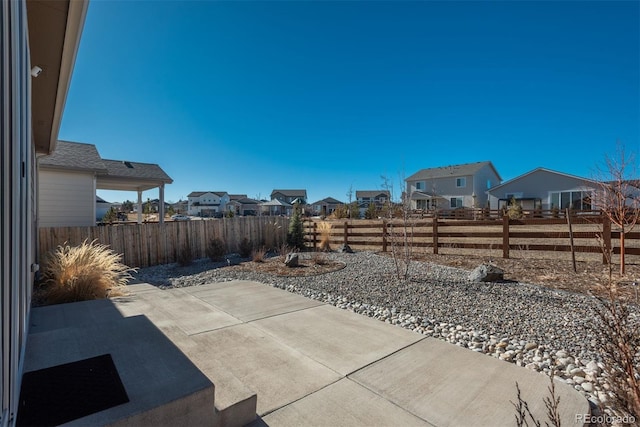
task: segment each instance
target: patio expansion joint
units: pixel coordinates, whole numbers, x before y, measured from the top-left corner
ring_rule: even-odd
[[[353,375],[360,371],[361,371],[381,361],[394,355],[423,341],[428,337],[422,336],[421,338],[396,350],[362,366],[355,370],[351,372],[346,374],[345,377],[350,379],[361,385],[357,380],[351,378],[351,375]]]
[[[340,377],[334,381],[329,383],[318,389],[310,392],[296,399],[285,404],[279,406],[259,415],[261,418],[293,404],[304,399],[341,381],[347,378],[345,377]]]

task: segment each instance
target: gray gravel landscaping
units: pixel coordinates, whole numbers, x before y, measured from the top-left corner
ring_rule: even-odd
[[[237,279],[257,281],[381,320],[531,369],[549,374],[554,368],[556,377],[572,385],[594,404],[607,403],[611,397],[603,380],[604,373],[594,332],[596,300],[589,296],[555,290],[535,285],[513,282],[491,283],[475,283],[468,280],[469,271],[416,261],[412,265],[410,279],[403,283],[396,279],[393,259],[370,252],[358,252],[353,254],[331,253],[328,258],[345,263],[344,269],[321,275],[300,277],[283,277],[259,273],[222,268],[229,263],[242,261],[235,257],[222,263],[200,260],[187,267],[170,264],[141,269],[134,278],[163,288],[194,286]]]

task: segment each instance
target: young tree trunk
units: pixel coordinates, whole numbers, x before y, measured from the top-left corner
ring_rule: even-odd
[[[620,272],[621,276],[625,274],[625,231],[623,227],[620,232]]]

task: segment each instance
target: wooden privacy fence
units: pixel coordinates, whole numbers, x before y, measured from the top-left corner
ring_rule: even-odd
[[[123,263],[131,267],[144,267],[161,264],[176,262],[178,254],[188,244],[194,259],[207,257],[205,251],[211,239],[220,238],[226,243],[228,253],[236,251],[240,242],[245,237],[255,245],[264,245],[268,248],[274,248],[286,241],[289,219],[282,217],[236,217],[211,220],[197,220],[176,222],[114,225],[86,227],[48,227],[39,229],[39,248],[38,257],[41,263],[46,254],[63,244],[76,245],[80,244],[85,240],[96,240],[100,243],[110,246],[115,252],[123,255]]]
[[[308,246],[315,248],[320,248],[322,240],[326,239],[331,246],[347,244],[354,249],[382,251],[386,252],[391,250],[391,245],[403,245],[406,237],[407,244],[414,248],[434,253],[467,253],[471,250],[491,251],[491,255],[509,258],[512,251],[527,252],[572,252],[582,253],[603,254],[602,247],[611,248],[614,253],[619,253],[621,249],[617,245],[620,232],[611,230],[611,224],[605,217],[598,215],[590,216],[570,216],[571,231],[566,218],[510,219],[505,216],[501,221],[489,220],[485,221],[445,220],[433,218],[429,220],[411,219],[406,222],[399,220],[359,220],[305,221],[305,233]],[[626,233],[626,255],[640,255],[640,232]],[[329,223],[331,228],[324,226],[328,231],[322,232],[320,222]]]

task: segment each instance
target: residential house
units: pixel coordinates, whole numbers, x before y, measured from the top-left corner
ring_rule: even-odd
[[[40,1],[0,1],[0,41],[2,60],[0,64],[0,81],[3,105],[0,111],[0,189],[0,274],[3,282],[0,291],[0,312],[2,316],[2,333],[0,337],[0,424],[4,426],[15,425],[19,407],[20,388],[24,366],[28,330],[30,325],[31,301],[34,277],[39,267],[36,252],[37,226],[37,179],[36,156],[52,153],[56,147],[61,119],[88,5],[86,1],[59,0],[54,3]],[[90,200],[95,207],[95,192]]]
[[[96,216],[95,221],[97,222],[101,221],[113,205],[105,200],[98,196],[96,196]]]
[[[491,209],[500,209],[507,206],[513,198],[521,205],[524,210],[549,210],[556,209],[563,210],[567,208],[578,210],[589,210],[593,208],[592,201],[600,185],[595,181],[540,167],[487,190]]]
[[[287,216],[291,216],[293,209],[293,205],[276,198],[275,198],[270,201],[260,203],[261,214],[264,215],[277,216],[275,215]]]
[[[38,222],[41,227],[72,226],[91,226],[96,224],[96,218],[102,218],[96,210],[96,189],[132,191],[138,191],[138,205],[142,203],[142,192],[156,187],[160,189],[160,196],[163,197],[164,186],[174,181],[156,164],[104,159],[101,158],[95,145],[68,141],[57,141],[55,150],[49,155],[39,157],[37,162],[38,178]]]
[[[381,209],[389,202],[391,202],[391,194],[389,190],[356,190],[356,200],[358,205],[360,217],[364,217],[366,212],[371,204],[374,204],[377,210]]]
[[[230,200],[228,193],[223,191],[197,191],[191,193],[187,196],[188,200],[188,215],[204,217],[213,217],[223,215],[227,208],[226,207]]]
[[[486,207],[488,202],[487,190],[499,184],[502,180],[494,166],[490,161],[479,162],[423,169],[406,178],[406,194],[410,201],[411,209],[454,209],[464,207],[469,208]]]
[[[234,212],[234,214],[244,216],[257,216],[260,212],[260,201],[253,199],[249,198],[245,195],[230,195],[230,201],[227,205],[228,210]]]
[[[188,211],[188,200],[179,200],[179,201],[172,204],[171,206],[176,214],[186,214]]]
[[[276,199],[289,204],[294,204],[297,200],[297,202],[302,204],[306,204],[307,198],[307,193],[305,189],[293,190],[282,190],[274,189],[271,194],[271,200],[276,200]]]
[[[96,190],[97,174],[107,174],[107,169],[94,144],[74,143],[63,141],[58,141],[55,151],[47,156],[40,157],[38,161],[38,222],[40,227],[73,226],[94,226],[98,217],[96,202]]]
[[[336,199],[331,197],[328,197],[321,200],[315,202],[311,204],[311,214],[318,216],[327,216],[334,212],[339,206],[345,204]]]

